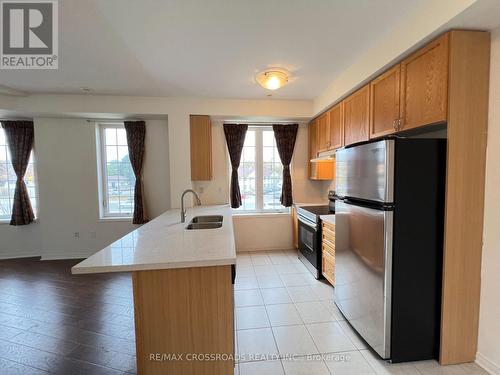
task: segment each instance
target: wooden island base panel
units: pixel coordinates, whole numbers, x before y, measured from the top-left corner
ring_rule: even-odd
[[[234,315],[231,265],[221,266],[171,269],[132,272],[134,299],[136,334],[137,370],[140,375],[228,375],[234,373]]]

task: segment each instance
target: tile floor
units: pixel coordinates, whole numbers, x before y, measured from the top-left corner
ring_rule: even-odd
[[[366,345],[343,318],[333,302],[333,289],[328,283],[314,279],[293,251],[260,251],[237,253],[237,278],[235,284],[236,347],[240,358],[234,373],[240,375],[359,375],[365,374],[440,375],[488,374],[475,364],[442,367],[435,361],[427,361],[399,364],[389,364],[381,360],[369,350]]]

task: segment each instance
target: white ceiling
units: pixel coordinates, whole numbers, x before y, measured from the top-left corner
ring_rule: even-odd
[[[91,87],[96,94],[155,96],[238,98],[265,98],[268,93],[254,82],[254,75],[257,71],[274,66],[285,68],[293,73],[294,79],[287,86],[273,93],[274,98],[312,99],[321,93],[335,78],[381,38],[393,30],[407,14],[428,0],[155,0],[59,0],[60,28],[59,71],[0,71],[0,84],[31,93],[79,93],[82,86]]]

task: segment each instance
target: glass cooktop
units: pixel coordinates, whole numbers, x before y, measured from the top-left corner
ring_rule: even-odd
[[[331,208],[327,205],[321,205],[319,206],[300,206],[300,208],[310,212],[316,215],[325,215],[331,214],[335,213],[329,209]]]

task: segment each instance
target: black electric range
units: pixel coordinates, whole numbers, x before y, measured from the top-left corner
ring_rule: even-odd
[[[297,209],[299,258],[312,274],[319,280],[322,276],[322,256],[321,252],[322,244],[321,246],[322,239],[320,217],[322,215],[335,214],[334,200],[335,202],[335,192],[329,191],[329,204],[316,206],[299,206]]]

